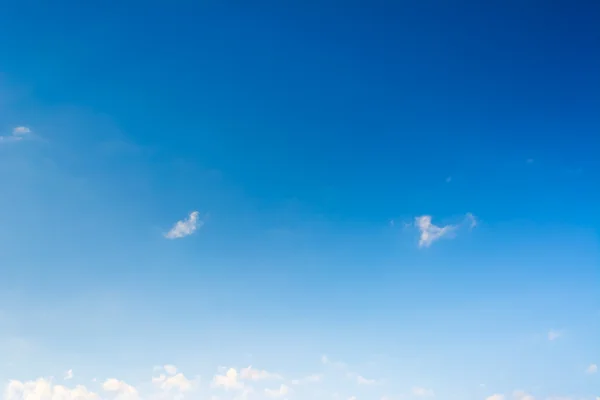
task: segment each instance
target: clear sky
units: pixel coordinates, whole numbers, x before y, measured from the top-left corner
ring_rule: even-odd
[[[2,1],[0,8],[0,384],[7,389],[4,400],[182,399],[396,400],[424,398],[446,400],[596,400],[600,392],[600,266],[600,6],[595,1],[252,1]]]

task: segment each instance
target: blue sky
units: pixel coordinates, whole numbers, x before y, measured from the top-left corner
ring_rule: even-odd
[[[243,2],[127,1],[93,4],[82,2],[4,2],[0,16],[0,357],[0,383],[6,385],[5,400],[188,399],[233,400],[292,399],[595,400],[600,394],[600,272],[599,268],[600,140],[600,34],[598,5],[509,1],[500,6],[475,2]]]

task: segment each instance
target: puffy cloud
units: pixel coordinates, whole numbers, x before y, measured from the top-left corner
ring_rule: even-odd
[[[103,384],[103,389],[108,392],[114,392],[117,394],[117,398],[121,400],[132,399],[137,399],[139,396],[137,389],[130,385],[122,381],[112,378],[106,380]]]
[[[90,391],[83,386],[79,385],[72,389],[66,387],[61,385],[54,385],[50,379],[41,378],[35,381],[31,381],[23,382],[15,380],[10,381],[6,389],[5,396],[5,400],[100,400],[100,396]]]
[[[238,373],[234,368],[230,368],[224,375],[215,375],[212,382],[213,387],[221,387],[227,390],[239,390],[244,388],[244,384],[238,380]]]
[[[433,397],[435,392],[431,389],[427,389],[422,387],[413,387],[411,391],[414,396],[421,397]]]
[[[504,395],[500,394],[495,394],[486,398],[486,400],[504,400]]]
[[[64,380],[69,380],[73,378],[74,376],[73,371],[72,369],[68,369],[70,370],[66,371],[64,378]]]
[[[271,373],[265,370],[260,370],[252,368],[250,365],[249,367],[241,369],[240,373],[241,379],[257,381],[259,380],[272,379],[283,379],[281,375],[275,373]]]
[[[595,364],[590,364],[586,370],[586,373],[589,374],[595,374],[598,370],[598,366]]]
[[[278,397],[282,397],[288,394],[290,390],[290,388],[283,384],[277,389],[265,389],[265,394],[266,392],[267,396],[276,398]]]
[[[185,237],[191,235],[193,233],[205,223],[199,219],[199,211],[194,211],[189,214],[188,218],[179,221],[175,223],[171,230],[164,235],[166,239],[176,239]]]
[[[152,378],[152,382],[158,387],[164,390],[168,390],[173,389],[183,392],[189,391],[192,388],[193,382],[185,377],[182,373],[176,373],[175,375],[169,376],[162,374],[158,377]]]

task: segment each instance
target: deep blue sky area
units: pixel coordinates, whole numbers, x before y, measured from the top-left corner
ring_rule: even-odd
[[[75,370],[71,383],[85,385],[108,399],[154,398],[154,389],[176,388],[191,399],[258,400],[263,398],[359,400],[434,397],[446,400],[539,400],[556,399],[599,400],[600,341],[600,3],[596,1],[133,1],[0,1],[0,381],[26,382]],[[177,363],[183,379],[167,365],[151,384],[152,366]],[[258,379],[240,369],[251,364],[264,369]],[[29,399],[20,385],[7,400]],[[104,379],[125,379],[135,392]]]

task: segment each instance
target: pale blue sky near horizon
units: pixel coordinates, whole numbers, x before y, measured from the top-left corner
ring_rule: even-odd
[[[600,328],[600,160],[600,34],[598,5],[508,1],[502,6],[472,1],[456,3],[362,2],[309,4],[302,2],[143,2],[132,0],[92,5],[68,1],[3,2],[0,14],[0,214],[0,384],[74,373],[63,385],[82,384],[102,394],[102,380],[118,377],[146,396],[154,365],[174,364],[188,377],[200,376],[197,390],[183,390],[186,398],[261,399],[263,395],[293,399],[386,399],[429,397],[449,400],[481,399],[522,390],[538,399],[594,400],[600,393]],[[264,392],[261,380],[226,380],[229,390],[219,392],[218,367],[241,369],[249,365],[275,373],[267,389],[286,384],[290,391]],[[310,375],[323,376],[312,385],[291,381]]]

